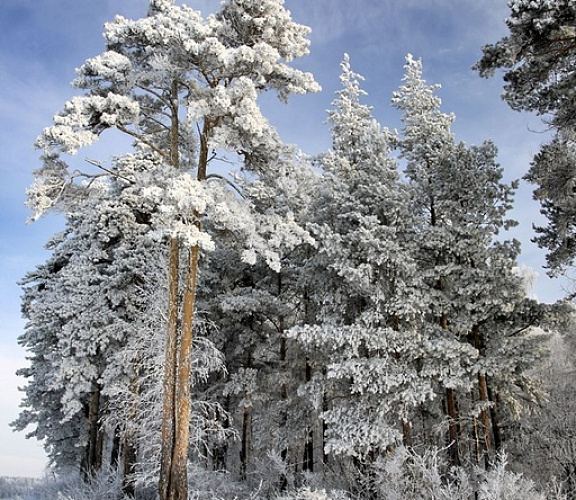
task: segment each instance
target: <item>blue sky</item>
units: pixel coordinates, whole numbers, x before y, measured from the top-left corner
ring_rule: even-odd
[[[340,63],[345,52],[350,54],[352,69],[365,76],[364,88],[369,94],[365,102],[374,107],[374,114],[385,127],[399,127],[398,113],[389,106],[391,94],[399,86],[403,73],[404,56],[408,53],[423,59],[425,77],[429,83],[440,83],[444,112],[455,112],[457,118],[453,130],[458,139],[475,145],[490,137],[498,145],[507,180],[522,177],[545,135],[536,132],[545,129],[537,117],[513,112],[500,99],[502,81],[498,78],[482,80],[469,68],[480,56],[480,46],[494,42],[505,34],[506,0],[285,0],[296,20],[311,27],[311,55],[295,63],[301,68],[313,72],[324,91],[312,96],[296,96],[287,106],[267,98],[262,101],[265,113],[286,141],[298,144],[305,153],[314,154],[330,147],[329,130],[325,124],[326,112],[339,86]],[[24,222],[30,214],[24,205],[26,187],[31,183],[33,170],[39,166],[38,155],[33,146],[36,137],[75,92],[68,83],[75,77],[74,70],[86,59],[103,51],[102,25],[118,14],[134,18],[146,15],[147,0],[1,0],[0,5],[0,410],[0,475],[41,476],[45,461],[41,446],[12,432],[6,424],[17,416],[20,396],[15,388],[24,382],[14,377],[14,371],[25,363],[24,356],[16,341],[23,328],[20,312],[20,290],[16,282],[47,257],[43,247],[48,238],[60,228],[60,221],[52,216],[28,226]],[[533,292],[543,301],[551,302],[562,296],[562,283],[548,279],[541,267],[544,262],[543,252],[530,243],[532,222],[542,223],[537,204],[531,201],[531,187],[523,185],[517,195],[517,203],[513,215],[521,224],[511,235],[522,241],[521,264],[532,267],[540,276]],[[207,14],[217,9],[220,0],[189,0],[186,4]]]

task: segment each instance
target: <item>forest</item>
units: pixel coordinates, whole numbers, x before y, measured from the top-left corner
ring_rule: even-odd
[[[342,57],[340,85],[327,116],[332,148],[311,158],[283,140],[261,111],[258,97],[269,92],[285,103],[293,95],[320,91],[315,78],[292,63],[309,52],[309,28],[295,22],[281,0],[223,0],[218,11],[208,16],[171,0],[149,0],[148,15],[136,21],[119,16],[104,26],[105,51],[82,64],[73,85],[80,93],[66,103],[36,141],[42,159],[27,194],[33,220],[54,212],[64,218],[66,227],[46,244],[51,256],[22,278],[25,329],[19,339],[31,363],[18,371],[25,381],[23,408],[13,428],[43,442],[55,477],[50,484],[25,485],[31,498],[86,499],[233,500],[576,499],[576,396],[574,384],[573,296],[550,305],[529,297],[530,274],[518,264],[520,244],[507,235],[517,182],[506,182],[495,144],[470,145],[453,135],[454,115],[442,109],[437,83],[424,80],[421,60],[409,54],[391,104],[403,117],[399,131],[378,123],[349,56]],[[535,229],[535,241],[547,252],[548,273],[562,276],[574,268],[576,209],[576,4],[571,0],[510,0],[509,35],[485,47],[475,67],[479,77],[504,76],[503,97],[512,109],[537,112],[554,133],[525,171],[548,223]],[[79,159],[77,155],[109,137],[127,138],[126,152],[109,161]]]

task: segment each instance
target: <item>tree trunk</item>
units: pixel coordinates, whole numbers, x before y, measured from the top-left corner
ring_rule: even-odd
[[[161,466],[159,485],[160,500],[188,500],[188,485],[187,468],[189,444],[189,423],[191,403],[190,378],[195,304],[197,288],[199,254],[200,250],[197,244],[188,250],[188,261],[181,320],[179,325],[179,271],[180,245],[176,237],[170,240],[169,285],[169,311],[166,348],[166,362],[164,374],[164,383],[162,431]],[[173,80],[171,98],[170,163],[177,170],[180,166],[179,139],[179,81]],[[213,122],[206,116],[200,138],[200,147],[197,174],[198,180],[206,180],[208,161],[208,144]],[[196,218],[194,224],[201,229],[200,214],[195,214]]]
[[[167,500],[173,496],[171,480],[172,476],[172,459],[175,445],[176,419],[176,392],[178,361],[178,344],[179,334],[178,330],[179,308],[180,254],[180,244],[177,237],[170,237],[169,266],[169,290],[167,332],[165,351],[165,361],[163,383],[163,409],[161,431],[161,464],[159,482],[159,491],[161,500]],[[175,169],[179,168],[179,89],[178,80],[172,82],[171,97],[170,162]]]
[[[451,465],[456,466],[460,466],[459,440],[458,415],[455,392],[453,388],[446,388],[445,391],[446,407],[446,411],[449,421],[449,453]],[[440,321],[441,328],[445,330],[448,328],[448,321],[446,315],[442,314]],[[437,286],[437,289],[442,290],[442,284],[439,279]]]
[[[447,413],[449,420],[449,437],[450,441],[449,448],[451,466],[460,466],[459,442],[458,419],[456,404],[456,399],[454,390],[448,387],[445,392],[446,394],[446,401]]]
[[[490,462],[490,456],[492,452],[492,428],[489,413],[487,409],[482,409],[480,416],[480,421],[482,426],[483,442],[484,451],[482,455],[484,456],[485,466],[488,467]],[[488,390],[486,375],[479,372],[478,377],[478,382],[479,398],[482,403],[488,403],[490,400]],[[480,333],[479,327],[475,325],[472,330],[474,346],[478,351],[481,357],[484,356],[484,347]]]
[[[403,444],[406,448],[411,448],[413,443],[412,442],[412,427],[411,422],[403,419],[402,422]]]
[[[189,260],[187,268],[187,278],[183,301],[182,323],[179,349],[178,354],[178,366],[176,387],[174,443],[171,465],[169,484],[170,486],[168,500],[187,500],[188,480],[187,472],[190,426],[189,426],[191,402],[190,379],[190,373],[192,358],[193,328],[198,271],[199,249],[197,245],[189,250]]]
[[[165,350],[165,360],[163,386],[163,410],[161,430],[161,464],[159,482],[159,491],[161,500],[169,500],[171,464],[175,438],[175,399],[177,364],[178,326],[178,317],[179,305],[178,294],[179,286],[180,252],[178,238],[171,238],[170,243],[169,274],[169,304],[166,345]]]
[[[502,447],[502,436],[499,423],[497,407],[498,403],[498,396],[493,394],[493,392],[487,376],[485,376],[487,392],[488,394],[489,400],[493,402],[493,405],[490,409],[490,418],[492,426],[492,430],[494,439],[494,447],[496,452],[501,451]]]
[[[314,422],[311,418],[310,423],[310,427],[308,431],[305,439],[304,448],[303,467],[303,471],[314,472]],[[306,357],[305,362],[305,380],[308,384],[312,379],[312,369],[310,361],[308,357]]]
[[[240,461],[240,476],[242,480],[246,479],[249,458],[250,442],[251,416],[250,407],[246,401],[243,409],[242,420],[241,440]]]
[[[491,423],[488,411],[486,408],[481,411],[480,418],[483,427],[484,445],[484,455],[487,468],[489,464],[492,451]],[[490,402],[489,401],[488,391],[486,377],[483,373],[478,375],[479,392],[480,400],[484,403]]]
[[[137,460],[137,456],[136,447],[131,432],[124,437],[122,453],[122,463],[123,467],[122,484],[122,490],[125,496],[131,498],[135,498],[135,484],[133,474],[134,474]]]
[[[88,441],[84,461],[82,467],[82,474],[85,481],[89,482],[93,477],[95,473],[99,471],[102,461],[103,438],[100,426],[100,410],[101,388],[97,381],[93,380],[88,407]]]

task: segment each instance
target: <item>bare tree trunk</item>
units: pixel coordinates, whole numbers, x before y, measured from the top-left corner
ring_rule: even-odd
[[[140,392],[140,376],[141,360],[139,355],[133,363],[133,368],[132,379],[130,385],[130,393],[131,401],[127,416],[122,445],[122,490],[125,495],[130,498],[135,498],[135,483],[134,474],[136,470],[137,458],[137,422],[139,409],[138,404],[138,400]]]
[[[171,237],[170,242],[169,269],[169,292],[168,317],[163,386],[163,408],[161,438],[161,466],[159,482],[159,491],[161,500],[167,500],[175,498],[175,486],[172,482],[174,476],[173,471],[173,460],[176,443],[177,401],[178,367],[179,321],[180,242],[177,237]],[[179,103],[179,89],[178,80],[173,80],[171,98],[170,163],[175,169],[179,168]],[[187,493],[187,484],[181,495],[186,499]]]
[[[488,410],[485,407],[480,414],[480,421],[482,425],[483,443],[484,450],[483,454],[485,462],[485,467],[489,467],[492,450],[492,429],[491,422]],[[486,375],[479,372],[478,377],[478,382],[479,398],[482,403],[488,403],[490,400],[488,390]],[[475,325],[472,329],[472,334],[474,347],[478,350],[480,356],[484,356],[484,347],[478,325]]]
[[[102,460],[103,438],[100,426],[100,414],[101,388],[97,381],[93,380],[88,407],[88,442],[85,454],[85,458],[81,467],[84,480],[88,482],[92,479],[94,475],[101,468]]]
[[[304,471],[314,472],[314,422],[315,421],[311,420],[309,429],[306,436],[304,445],[303,470]],[[309,357],[306,357],[305,362],[305,380],[308,384],[312,379],[312,368]]]
[[[492,449],[492,440],[491,423],[488,411],[485,407],[481,412],[480,417],[483,429],[484,443],[484,453],[487,468],[489,466]],[[490,402],[489,401],[488,391],[486,377],[483,373],[478,375],[479,392],[480,400],[484,403]]]
[[[247,472],[249,459],[250,449],[251,414],[250,408],[248,402],[246,402],[243,409],[242,420],[241,442],[240,459],[240,478],[245,481]]]
[[[163,386],[163,409],[161,435],[161,465],[159,483],[160,500],[168,500],[170,491],[171,459],[173,453],[175,437],[175,402],[177,363],[178,323],[179,300],[178,299],[180,259],[179,243],[177,238],[171,238],[170,243],[169,276],[169,306],[165,358]]]
[[[447,413],[449,420],[449,435],[450,443],[449,447],[450,459],[452,465],[456,466],[460,466],[459,442],[458,419],[456,404],[456,399],[454,390],[448,387],[445,392],[446,396],[446,401]]]
[[[137,460],[137,456],[136,447],[131,433],[124,436],[124,441],[122,449],[122,464],[123,468],[122,489],[123,493],[130,498],[135,498],[135,483],[133,475],[134,474]]]
[[[187,468],[190,430],[189,425],[191,402],[190,377],[195,305],[197,289],[198,267],[200,248],[196,245],[189,249],[181,320],[179,325],[179,268],[180,250],[179,241],[173,237],[170,242],[169,285],[169,311],[166,348],[166,362],[164,374],[164,383],[162,432],[161,467],[159,483],[160,500],[188,500],[188,485]],[[175,79],[172,86],[171,104],[170,157],[173,168],[180,168],[179,139],[179,82]],[[211,119],[206,117],[200,137],[200,146],[197,176],[198,180],[206,180],[208,160],[208,141],[213,123]],[[201,223],[199,213],[196,217],[195,225],[200,229]]]
[[[449,438],[450,442],[449,447],[449,453],[451,465],[456,466],[460,466],[459,440],[458,415],[455,392],[453,388],[445,388],[446,411],[449,421]],[[440,321],[441,328],[445,330],[448,328],[448,321],[446,315],[442,314]],[[442,284],[439,279],[437,289],[442,290]]]
[[[413,443],[412,440],[412,426],[410,421],[402,419],[403,445],[408,448],[411,448]]]
[[[192,359],[193,328],[198,272],[199,248],[197,245],[189,250],[189,260],[187,268],[187,278],[183,301],[182,323],[179,349],[178,354],[178,373],[176,387],[176,400],[175,404],[176,416],[174,438],[174,445],[170,475],[171,492],[169,496],[169,500],[187,500],[187,488],[188,484],[187,469],[190,430],[189,427],[191,402],[190,373]]]
[[[490,418],[492,426],[492,430],[494,439],[494,447],[496,452],[501,451],[502,447],[502,436],[498,417],[497,406],[499,401],[498,399],[498,395],[493,393],[489,380],[487,376],[485,376],[486,386],[487,391],[489,400],[493,402],[493,405],[490,409]]]

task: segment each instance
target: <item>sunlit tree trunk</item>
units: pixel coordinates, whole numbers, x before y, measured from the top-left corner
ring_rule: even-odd
[[[192,354],[195,308],[197,289],[200,249],[198,245],[188,249],[188,259],[185,271],[185,281],[181,309],[179,297],[180,261],[180,242],[174,236],[170,242],[169,281],[169,310],[166,349],[166,361],[164,377],[161,466],[159,486],[161,500],[188,500],[188,479],[187,470],[190,432],[189,427],[191,402],[190,373],[192,362]],[[175,80],[172,87],[171,114],[171,163],[174,168],[180,168],[179,143],[179,83]],[[206,180],[208,160],[208,140],[212,125],[210,118],[206,118],[201,132],[197,176],[198,180]],[[202,224],[197,213],[195,223],[199,229]]]
[[[187,267],[187,277],[183,300],[182,321],[178,354],[178,361],[177,378],[175,390],[175,398],[174,444],[170,474],[170,485],[169,500],[187,500],[187,492],[188,484],[187,469],[189,442],[189,429],[191,398],[190,383],[190,372],[192,360],[193,325],[197,285],[199,252],[199,248],[197,245],[189,250],[189,259]]]
[[[172,470],[173,466],[172,459],[175,446],[176,392],[178,360],[179,294],[180,262],[180,244],[178,238],[173,236],[170,240],[168,314],[163,385],[163,409],[161,435],[161,463],[159,483],[159,491],[161,500],[168,500],[173,497],[171,479],[173,475]],[[178,117],[178,83],[174,82],[172,87],[171,132],[171,145],[170,158],[173,168],[179,168],[178,135],[179,122]]]

